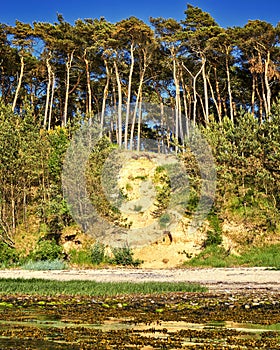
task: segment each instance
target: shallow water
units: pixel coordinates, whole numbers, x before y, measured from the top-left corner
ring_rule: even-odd
[[[219,297],[216,302],[214,298],[194,294],[185,298],[164,296],[148,298],[143,296],[130,300],[128,295],[125,301],[107,299],[99,302],[81,299],[77,300],[53,298],[47,301],[29,298],[25,300],[12,299],[8,301],[0,302],[0,349],[96,349],[100,350],[115,349],[165,349],[254,349],[280,349],[280,311],[279,304],[275,302],[275,296],[267,298],[263,304],[261,300],[257,303],[243,297],[237,298]],[[228,307],[233,303],[236,310],[228,312]]]
[[[101,323],[78,323],[80,324],[62,321],[56,317],[51,317],[47,314],[42,314],[38,315],[34,309],[34,314],[29,314],[30,319],[25,321],[0,320],[1,327],[8,325],[12,327],[13,325],[18,326],[29,326],[41,328],[42,327],[51,328],[88,328],[100,330],[104,332],[108,332],[114,330],[133,330],[134,332],[148,330],[154,327],[155,331],[159,332],[166,329],[170,332],[175,332],[181,330],[195,330],[228,329],[247,332],[249,333],[273,332],[280,332],[280,323],[268,325],[264,325],[251,323],[238,323],[230,321],[210,321],[206,323],[192,323],[181,321],[168,321],[152,322],[148,325],[140,324],[135,325],[131,323],[132,319],[126,319],[112,318]],[[126,321],[130,321],[127,324]]]

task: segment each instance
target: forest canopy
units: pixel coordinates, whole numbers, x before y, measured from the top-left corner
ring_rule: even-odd
[[[276,100],[279,89],[279,48],[280,22],[276,26],[260,20],[251,20],[243,27],[221,28],[210,15],[199,8],[188,5],[182,22],[171,18],[150,18],[150,26],[134,16],[111,24],[105,18],[95,19],[78,19],[73,25],[65,21],[62,15],[58,15],[56,23],[35,22],[31,25],[17,21],[14,26],[1,24],[0,29],[1,80],[0,87],[0,94],[4,103],[12,105],[12,110],[20,112],[25,102],[32,105],[38,123],[48,130],[56,125],[64,126],[69,122],[74,122],[75,117],[103,113],[106,105],[114,106],[120,103],[134,102],[138,99],[146,102],[163,103],[175,108],[180,107],[185,115],[196,122],[204,124],[208,123],[210,118],[220,121],[227,116],[235,123],[240,108],[254,114],[261,122],[270,117],[272,103]]]
[[[60,13],[55,23],[37,22],[30,24],[17,21],[14,26],[0,24],[0,142],[1,154],[0,177],[0,231],[3,241],[13,247],[17,230],[28,230],[34,223],[30,224],[29,218],[36,218],[49,234],[57,238],[64,227],[73,223],[61,191],[61,175],[63,158],[74,130],[84,121],[91,117],[103,128],[107,107],[115,108],[119,117],[111,122],[112,128],[109,133],[112,142],[128,148],[130,139],[137,138],[128,122],[128,116],[132,114],[131,103],[138,107],[143,103],[152,103],[168,107],[174,111],[174,123],[180,129],[182,114],[202,131],[212,148],[217,166],[218,186],[214,212],[221,220],[236,219],[249,223],[254,229],[279,231],[280,155],[279,146],[280,104],[279,100],[280,74],[280,21],[276,26],[260,20],[251,20],[243,27],[223,28],[218,25],[211,15],[196,7],[188,5],[182,22],[169,18],[150,18],[150,25],[133,16],[115,23],[108,22],[105,18],[77,19],[74,24],[67,23]],[[146,125],[146,133],[152,132]]]

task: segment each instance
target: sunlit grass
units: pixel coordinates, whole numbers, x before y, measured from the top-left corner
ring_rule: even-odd
[[[8,295],[6,294],[55,295],[78,295],[101,296],[113,296],[125,294],[146,294],[176,292],[202,292],[207,291],[207,289],[198,284],[186,283],[180,282],[176,283],[162,282],[145,282],[141,283],[121,282],[109,282],[83,281],[78,280],[62,281],[39,279],[6,279],[2,278],[0,281],[0,293]]]
[[[190,260],[185,262],[184,266],[201,267],[232,267],[236,266],[261,267],[272,267],[270,268],[280,269],[280,244],[275,244],[267,246],[259,247],[252,247],[245,250],[243,252],[240,256],[233,255],[228,253],[223,247],[214,245],[210,246],[205,249],[198,255]]]

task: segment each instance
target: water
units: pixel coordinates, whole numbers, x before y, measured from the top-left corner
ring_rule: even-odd
[[[87,328],[97,329],[105,332],[113,330],[127,329],[137,331],[149,330],[150,328],[154,328],[159,331],[166,329],[170,332],[175,332],[184,329],[194,330],[225,329],[230,329],[243,332],[258,333],[269,331],[276,332],[280,332],[280,323],[269,325],[265,325],[250,323],[240,323],[229,321],[212,321],[205,323],[191,323],[183,321],[168,321],[152,322],[147,325],[140,324],[134,324],[130,318],[111,318],[103,322],[105,323],[98,323],[94,324],[70,322],[62,321],[59,317],[46,314],[32,314],[24,321],[20,321],[0,320],[0,325],[3,326],[7,325],[14,326],[12,325],[22,326],[64,328],[64,327]]]
[[[80,323],[80,321],[70,320],[63,319],[57,315],[49,315],[41,310],[40,313],[30,309],[23,313],[21,319],[15,320],[0,320],[0,328],[9,331],[14,330],[13,335],[9,337],[1,332],[0,341],[1,349],[10,348],[24,349],[25,341],[28,341],[28,345],[32,349],[76,349],[76,344],[67,338],[67,334],[72,334],[72,341],[78,339],[89,344],[97,333],[99,337],[105,338],[112,332],[121,332],[126,332],[133,339],[156,339],[167,342],[174,337],[178,338],[182,346],[195,345],[226,343],[226,331],[235,331],[241,333],[234,336],[240,339],[256,339],[271,334],[273,338],[279,341],[280,323],[269,325],[264,325],[249,323],[238,323],[230,321],[211,321],[204,323],[191,323],[183,321],[162,321],[152,322],[148,324],[138,323],[135,324],[131,318],[110,318],[101,323]],[[40,339],[35,339],[40,332],[45,332],[45,336]],[[22,339],[17,339],[17,334],[21,334]]]

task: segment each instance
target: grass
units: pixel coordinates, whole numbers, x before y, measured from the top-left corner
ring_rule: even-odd
[[[228,258],[225,251],[222,247],[216,246],[210,246],[206,248],[205,248],[202,252],[193,258],[185,262],[184,265],[190,267],[229,267],[230,263],[229,264]]]
[[[92,256],[92,250],[90,249],[84,249],[80,250],[72,249],[69,253],[70,260],[70,264],[77,265],[80,267],[84,268],[85,267],[93,267]]]
[[[127,294],[146,294],[176,292],[205,292],[207,289],[198,284],[186,283],[180,282],[176,283],[162,282],[144,282],[140,283],[122,282],[104,282],[72,280],[70,281],[62,281],[39,279],[10,279],[0,278],[0,294],[18,294],[41,295],[53,296],[62,294],[67,295],[104,296],[113,296]]]
[[[272,267],[278,269],[280,269],[280,244],[275,244],[273,245],[269,245],[261,247],[253,247],[247,251],[242,254],[238,259],[239,260],[241,264],[251,266],[257,266]]]
[[[254,247],[247,249],[239,256],[233,255],[228,253],[223,247],[216,245],[210,246],[203,250],[200,254],[188,261],[184,263],[185,266],[200,267],[232,267],[236,266],[261,267],[269,267],[277,269],[280,269],[280,244],[274,244],[261,247]]]

